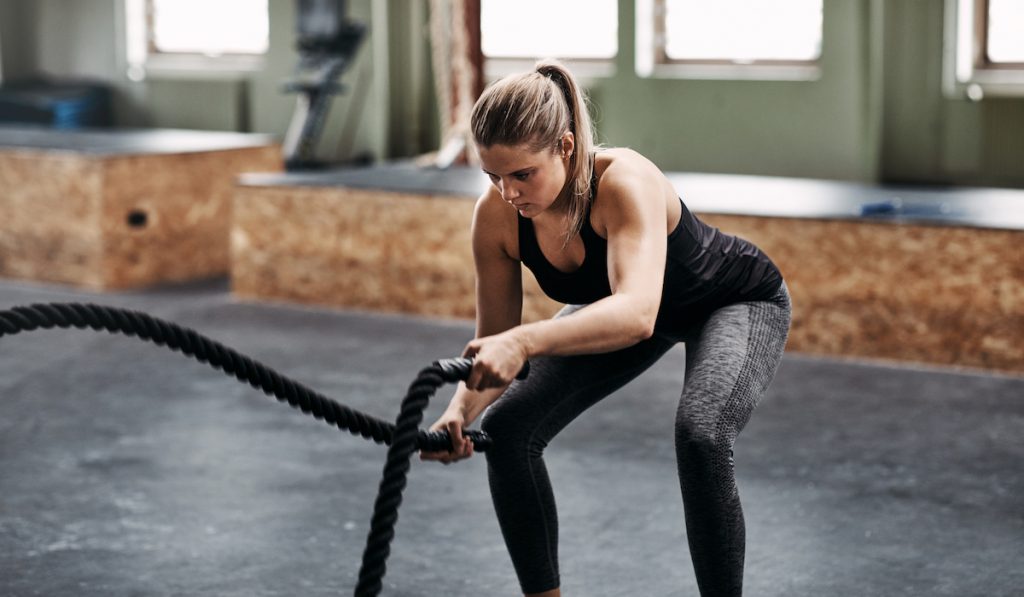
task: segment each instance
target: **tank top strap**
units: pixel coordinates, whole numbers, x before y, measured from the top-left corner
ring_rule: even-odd
[[[607,242],[595,233],[591,224],[590,219],[593,204],[596,198],[598,187],[598,179],[596,169],[596,151],[591,151],[589,155],[591,168],[590,193],[590,197],[586,204],[581,232],[581,236],[587,249],[588,253],[594,242],[602,243]]]

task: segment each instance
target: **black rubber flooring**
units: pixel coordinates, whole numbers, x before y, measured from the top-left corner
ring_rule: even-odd
[[[90,596],[197,595],[254,596],[351,595],[385,454],[384,448],[329,427],[193,360],[133,338],[83,331],[51,330],[0,338],[0,595]],[[771,389],[736,446],[737,468],[748,528],[746,594],[754,596],[1021,596],[1024,590],[1024,378],[787,356]],[[681,348],[625,389],[585,414],[551,444],[546,454],[561,514],[563,594],[574,597],[698,595],[687,550],[672,444],[672,419],[683,376]],[[457,355],[473,331],[469,323],[236,302],[221,282],[115,295],[97,295],[48,286],[0,282],[0,309],[36,302],[96,302],[141,310],[192,327],[346,404],[391,419],[417,370],[437,358]],[[482,457],[450,467],[414,461],[382,595],[515,595],[518,588],[491,509]],[[451,391],[443,388],[427,416],[430,422],[441,412]]]

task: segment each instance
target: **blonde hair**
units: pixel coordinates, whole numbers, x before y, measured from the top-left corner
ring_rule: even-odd
[[[506,76],[486,89],[474,106],[471,117],[471,128],[475,143],[479,146],[490,147],[496,144],[513,146],[526,145],[531,151],[538,152],[546,149],[560,153],[562,136],[568,131],[573,133],[575,141],[568,172],[568,203],[566,243],[580,232],[591,198],[591,180],[593,169],[591,153],[595,148],[594,135],[585,95],[570,71],[557,60],[545,59],[537,62],[533,71]]]

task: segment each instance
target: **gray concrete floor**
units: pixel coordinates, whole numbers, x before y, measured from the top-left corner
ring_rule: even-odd
[[[351,595],[385,452],[382,447],[327,427],[196,361],[134,339],[76,330],[35,332],[0,338],[0,595],[181,595]],[[757,596],[1020,596],[1024,589],[1024,378],[837,361],[787,355],[772,388],[736,446],[738,474],[748,524],[747,594]],[[682,379],[682,351],[678,349],[629,387],[595,407],[554,441],[546,453],[561,513],[563,593],[572,597],[697,595],[686,544],[671,436],[672,418]],[[436,358],[457,355],[472,332],[470,324],[234,301],[222,281],[135,293],[96,295],[53,286],[0,282],[0,309],[36,302],[95,302],[142,310],[196,329],[355,408],[390,419],[418,369]],[[516,583],[491,510],[482,457],[449,468],[414,460],[383,595],[515,595]],[[442,410],[451,391],[443,388],[427,416],[430,421]]]

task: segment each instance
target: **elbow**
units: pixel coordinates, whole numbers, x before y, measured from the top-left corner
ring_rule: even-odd
[[[633,334],[637,343],[649,339],[654,335],[657,316],[657,306],[654,309],[644,312],[635,318]]]
[[[638,342],[650,339],[654,334],[655,328],[653,319],[647,323],[647,321],[641,322],[637,330],[637,340]]]
[[[618,323],[617,328],[620,339],[625,340],[629,346],[651,338],[655,332],[655,326],[660,306],[660,295],[656,297],[629,297],[629,301],[623,303],[617,318]]]

